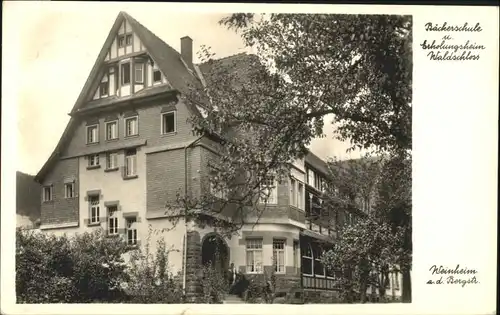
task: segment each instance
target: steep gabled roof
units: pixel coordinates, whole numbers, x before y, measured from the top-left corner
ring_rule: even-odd
[[[151,57],[166,77],[173,89],[181,94],[185,94],[189,92],[190,88],[202,88],[201,82],[193,68],[186,63],[178,52],[159,38],[153,33],[125,12],[120,12],[117,17],[100,52],[79,96],[71,110],[71,114],[75,114],[85,106],[87,98],[89,94],[105,60],[108,51],[122,23],[126,20],[132,28],[132,31],[137,35]],[[78,124],[78,119],[72,116],[65,129],[62,136],[53,152],[35,178],[36,182],[41,182],[46,174],[57,160],[60,153],[71,137]],[[193,115],[201,115],[197,107],[188,102],[184,102]]]

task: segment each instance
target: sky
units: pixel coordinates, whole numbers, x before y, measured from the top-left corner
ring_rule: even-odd
[[[10,45],[3,45],[4,60],[8,60],[9,66],[18,84],[9,85],[9,92],[16,96],[17,110],[17,145],[18,149],[17,170],[31,174],[36,174],[46,161],[57,144],[69,120],[69,113],[80,93],[101,48],[119,12],[125,11],[178,51],[180,50],[180,38],[187,35],[193,39],[194,62],[198,61],[197,53],[202,45],[210,46],[213,53],[220,58],[243,52],[253,52],[244,46],[239,34],[218,24],[219,20],[228,14],[220,11],[208,12],[193,12],[193,6],[183,12],[183,7],[174,7],[168,3],[107,3],[101,2],[79,3],[52,3],[42,2],[4,2],[3,31],[3,41]],[[333,133],[331,118],[327,118],[324,132],[327,137],[313,140],[311,144],[311,151],[325,159],[334,155],[341,158],[359,157],[358,153],[345,154],[349,144],[332,139]]]

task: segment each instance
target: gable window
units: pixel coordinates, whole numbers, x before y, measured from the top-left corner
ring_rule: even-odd
[[[50,186],[44,186],[43,189],[43,201],[45,202],[52,201],[53,199],[53,188],[50,184]]]
[[[118,38],[118,47],[121,48],[125,46],[125,37],[124,35],[120,35]]]
[[[69,183],[65,183],[64,190],[65,188],[65,198],[74,198],[75,196],[75,186],[73,182]]]
[[[133,136],[138,135],[138,118],[137,116],[135,117],[130,117],[125,119],[125,136]]]
[[[100,221],[100,204],[100,199],[98,195],[91,195],[93,196],[88,196],[88,198],[90,209],[90,223],[99,223]]]
[[[121,65],[121,81],[122,85],[125,85],[130,84],[130,63],[125,63]]]
[[[90,126],[87,126],[87,144],[99,143],[98,142],[98,125],[94,125]]]
[[[144,67],[143,63],[135,63],[134,66],[134,72],[135,82],[140,84],[144,83]]]
[[[137,160],[136,149],[130,149],[132,150],[127,150],[125,153],[125,177],[131,177],[137,175]]]
[[[109,170],[115,169],[118,167],[118,163],[117,159],[118,159],[117,153],[113,153],[107,153],[106,156],[106,169]]]
[[[262,239],[246,239],[246,257],[247,273],[261,273],[263,270],[262,242]]]
[[[158,69],[154,69],[153,72],[153,82],[156,83],[161,82],[162,79],[160,70]]]
[[[114,206],[110,206],[107,208],[108,212],[108,235],[117,235],[118,233],[118,222],[117,211],[118,209],[116,205]]]
[[[126,37],[126,45],[128,46],[132,45],[132,34],[127,34]]]
[[[88,166],[91,167],[95,167],[100,165],[99,162],[99,154],[95,154],[93,155],[89,155],[88,158]]]
[[[126,220],[127,234],[126,232],[127,238],[127,244],[130,245],[137,245],[137,226],[136,228],[137,218],[135,217],[127,217]]]
[[[276,204],[277,202],[277,189],[274,177],[272,176],[268,176],[264,179],[263,179],[260,185],[260,202],[263,203],[272,204]]]
[[[175,132],[176,130],[176,126],[175,115],[176,117],[175,110],[171,112],[164,113],[161,115],[162,119],[161,121],[162,127],[162,134],[166,134]]]
[[[109,81],[108,74],[105,74],[99,86],[99,89],[100,97],[107,97],[109,94]]]
[[[280,273],[284,273],[285,271],[285,240],[273,240],[273,261],[275,272]]]
[[[118,138],[118,134],[117,129],[118,126],[117,121],[112,121],[114,122],[106,122],[106,140],[114,140]]]

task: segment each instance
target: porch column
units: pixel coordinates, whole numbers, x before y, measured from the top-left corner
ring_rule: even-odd
[[[202,267],[201,239],[199,232],[195,230],[192,224],[188,223],[187,229],[186,246],[186,286],[185,288],[187,301],[191,303],[196,302],[196,299],[200,296],[201,292],[201,281],[200,277],[202,272],[201,265]]]

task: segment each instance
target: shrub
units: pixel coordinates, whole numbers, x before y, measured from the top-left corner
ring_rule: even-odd
[[[203,278],[201,279],[202,297],[202,303],[214,304],[218,304],[223,302],[226,293],[228,289],[228,284],[224,275],[224,274],[218,271],[209,263],[203,266]]]
[[[77,235],[73,237],[49,235],[32,230],[17,229],[16,234],[16,294],[18,303],[82,303],[106,300],[120,299],[122,293],[118,285],[124,278],[124,263],[122,256],[126,251],[125,243],[118,238],[106,238],[101,231]]]
[[[162,303],[166,304],[173,303],[183,303],[184,300],[182,287],[179,282],[180,275],[176,278],[170,271],[168,260],[168,255],[170,250],[167,249],[165,241],[161,239],[157,241],[157,249],[155,255],[151,254],[150,247],[151,234],[155,233],[150,229],[144,249],[137,249],[131,252],[130,263],[127,272],[129,277],[127,283],[127,291],[130,297],[130,302],[137,303]]]

